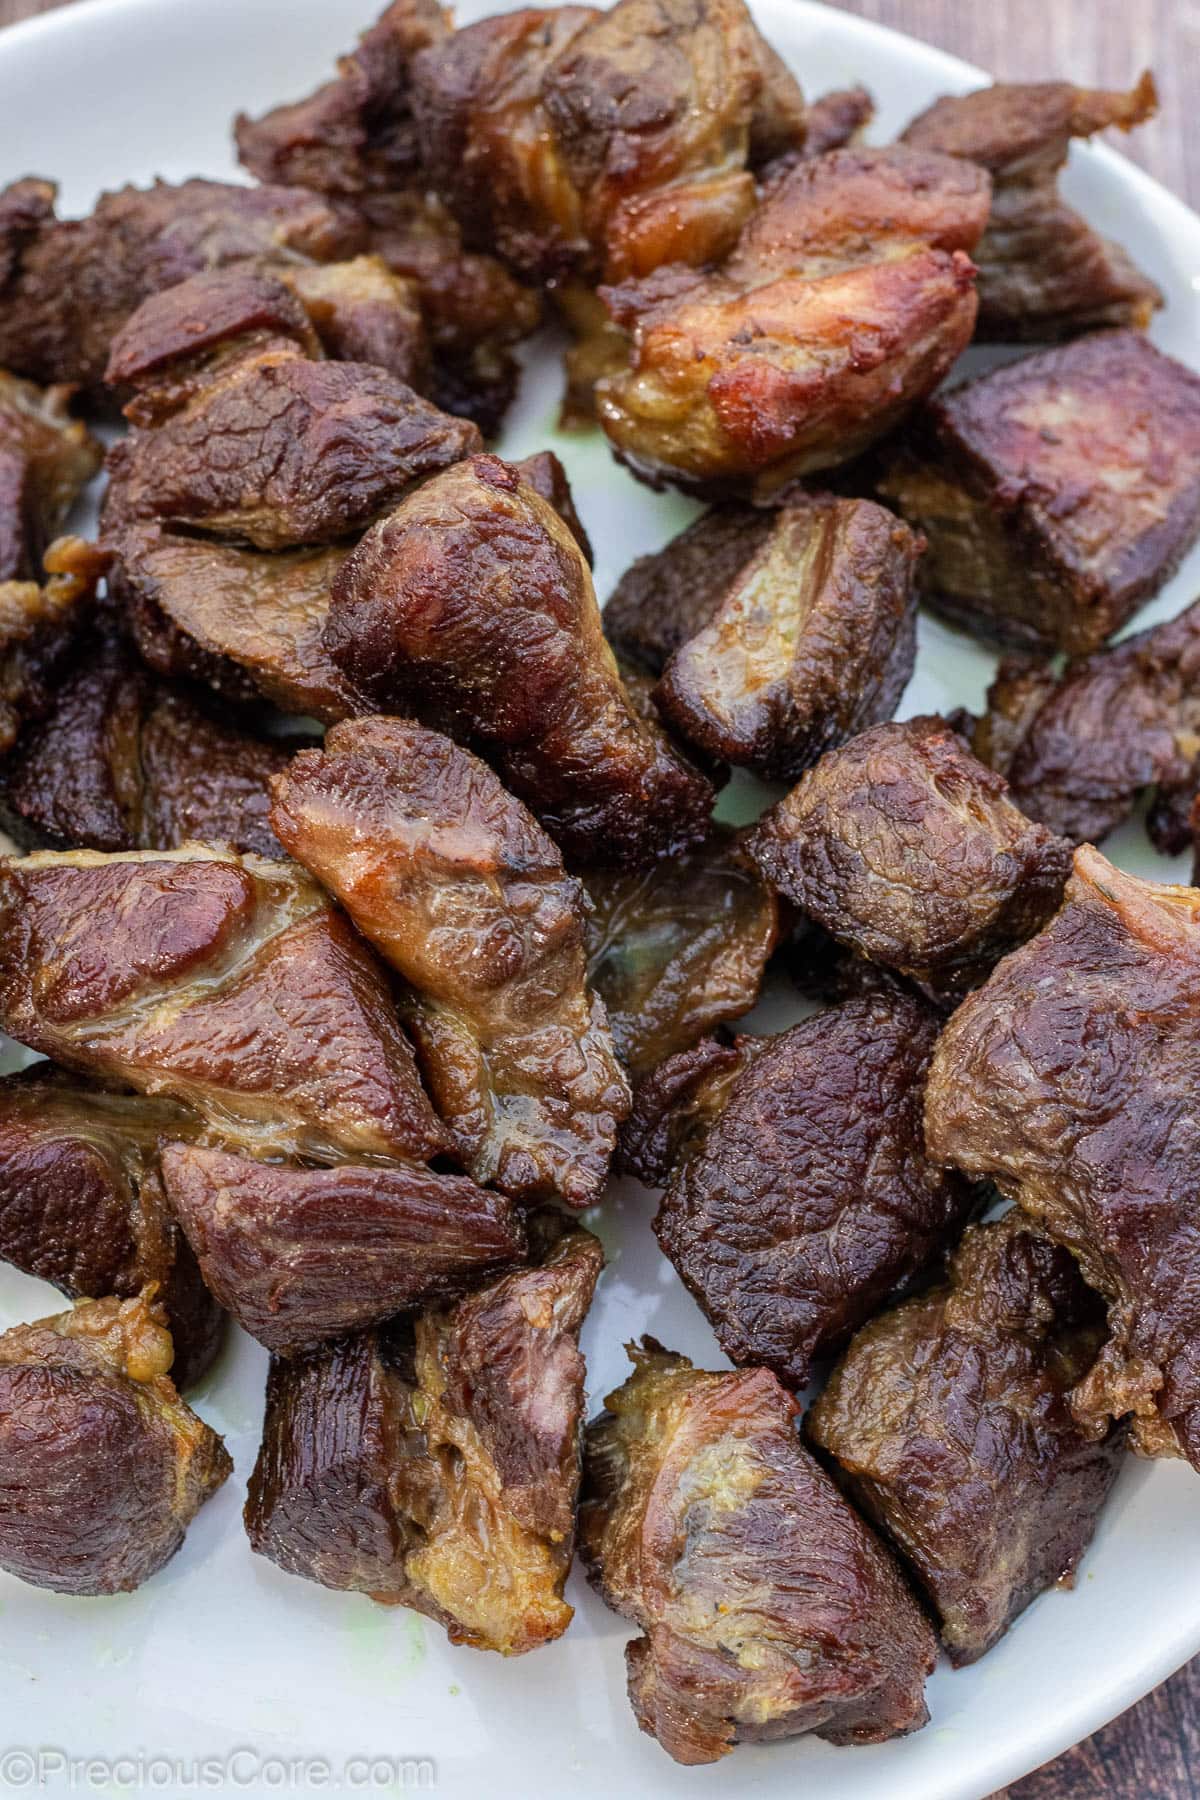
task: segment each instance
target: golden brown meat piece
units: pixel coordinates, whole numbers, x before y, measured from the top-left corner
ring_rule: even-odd
[[[992,212],[977,253],[980,307],[976,337],[988,342],[1055,341],[1104,326],[1147,328],[1163,295],[1120,246],[1104,237],[1059,196],[1058,185],[1072,139],[1087,138],[1114,125],[1127,132],[1155,116],[1158,96],[1152,76],[1147,72],[1129,93],[1082,89],[1065,82],[996,85],[964,96],[944,96],[910,125],[900,140],[920,149],[961,157],[986,169],[993,181]]]
[[[602,291],[614,323],[632,333],[629,366],[596,384],[598,417],[620,459],[653,484],[670,481],[697,491],[743,489],[766,496],[801,475],[849,461],[894,427],[937,386],[970,340],[977,312],[971,252],[986,225],[990,185],[984,172],[967,163],[898,146],[885,149],[850,148],[798,163],[770,185],[727,260],[709,275],[677,266]]]
[[[452,1642],[517,1655],[562,1635],[573,1614],[562,1592],[572,1555],[580,1465],[584,1367],[577,1340],[604,1258],[588,1232],[568,1231],[537,1266],[513,1272],[453,1306],[418,1314],[412,1324],[350,1338],[271,1366],[262,1449],[249,1487],[245,1518],[252,1548],[294,1575],[414,1608],[445,1626]]]
[[[1087,1282],[1108,1298],[1110,1337],[1093,1369],[1071,1396],[1076,1416],[1100,1438],[1111,1419],[1133,1413],[1133,1446],[1145,1455],[1182,1455],[1200,1469],[1200,1285],[1193,1206],[1198,1156],[1193,1120],[1200,1061],[1200,891],[1138,881],[1087,845],[1078,851],[1062,909],[1039,937],[1003,961],[988,983],[954,1013],[937,1047],[926,1095],[926,1133],[931,1156],[999,1187],[1077,1257]]]
[[[817,1358],[835,1351],[903,1283],[926,1267],[960,1229],[974,1201],[968,1185],[939,1171],[924,1154],[922,1112],[926,1077],[940,1022],[933,1009],[912,995],[881,991],[847,1001],[745,1051],[739,1072],[714,1062],[698,1089],[690,1078],[672,1103],[683,1108],[682,1125],[667,1126],[677,1148],[654,1227],[659,1243],[710,1320],[723,1351],[737,1364],[769,1366],[789,1387],[803,1387]]]
[[[171,1374],[176,1387],[185,1389],[205,1374],[220,1347],[225,1317],[202,1281],[195,1259],[167,1203],[159,1173],[159,1140],[192,1132],[195,1119],[171,1101],[107,1091],[40,1064],[0,1080],[0,1258],[53,1284],[71,1298],[114,1296],[130,1300],[153,1282],[175,1345]]]
[[[509,1201],[462,1176],[416,1167],[394,1168],[347,1164],[323,1170],[264,1163],[187,1143],[169,1143],[162,1152],[162,1174],[169,1202],[198,1258],[205,1283],[244,1328],[273,1351],[289,1355],[343,1333],[376,1325],[411,1307],[432,1304],[489,1280],[507,1265],[521,1260],[525,1249],[524,1222]]]
[[[520,468],[483,455],[430,479],[367,533],[335,577],[323,645],[348,682],[384,711],[410,712],[485,751],[507,785],[528,806],[572,860],[638,866],[684,849],[707,835],[713,787],[631,703],[603,633],[590,572],[577,540],[560,515],[522,478]]]
[[[708,1374],[649,1341],[630,1352],[636,1371],[606,1402],[606,1410],[588,1429],[580,1543],[591,1577],[608,1604],[642,1629],[626,1648],[629,1696],[639,1725],[684,1765],[717,1761],[738,1742],[771,1740],[812,1732],[836,1744],[881,1742],[922,1727],[928,1717],[922,1690],[936,1660],[936,1641],[890,1556],[798,1441],[796,1402],[765,1369]]]
[[[43,552],[61,527],[74,500],[100,467],[102,451],[83,424],[72,420],[69,411],[70,389],[60,387],[42,388],[0,371],[0,583],[39,578]]]
[[[767,514],[733,509],[708,514],[657,554],[641,559],[624,577],[605,610],[605,631],[617,649],[653,664],[657,638],[667,651],[653,699],[671,728],[707,757],[750,768],[767,780],[794,781],[826,751],[893,714],[911,674],[916,651],[915,569],[922,543],[893,515],[870,501],[802,498]]]
[[[233,1470],[221,1439],[181,1401],[169,1376],[173,1347],[164,1314],[148,1293],[138,1298],[90,1300],[69,1313],[12,1329],[0,1337],[0,1567],[31,1584],[78,1596],[135,1590],[175,1554],[194,1515]]]
[[[1200,377],[1154,348],[1139,332],[1101,332],[993,371],[932,402],[880,483],[880,491],[929,541],[918,575],[923,598],[958,624],[1019,648],[1081,655],[1097,648],[1169,579],[1200,531]]]
[[[98,581],[106,563],[93,547],[77,539],[58,539],[45,555],[46,582],[0,581],[0,756],[11,750],[25,721],[44,715],[81,632],[93,613]]]
[[[1007,777],[1014,802],[1027,814],[1073,842],[1096,844],[1131,815],[1142,792],[1154,790],[1145,825],[1156,847],[1168,854],[1179,854],[1190,844],[1189,810],[1200,783],[1200,601],[1173,619],[1070,663],[1058,678],[1045,663],[1018,658],[1004,661],[988,693],[988,711],[973,729],[975,752]]]
[[[740,1017],[756,1005],[764,971],[779,934],[778,904],[733,831],[719,825],[703,845],[641,871],[591,869],[584,882],[593,907],[586,923],[590,981],[605,1004],[616,1051],[635,1084],[670,1056],[685,1050],[717,1026]]]
[[[897,971],[939,999],[952,1000],[984,978],[995,962],[1035,933],[1055,911],[1070,869],[1070,846],[1025,817],[1009,799],[1006,781],[971,755],[964,742],[937,717],[877,725],[822,759],[759,823],[748,842],[758,865],[784,896],[857,954]]]
[[[372,1158],[424,1160],[448,1147],[417,1077],[411,1049],[396,1018],[385,974],[345,919],[296,866],[191,845],[180,851],[119,854],[41,852],[0,862],[0,1024],[11,1036],[71,1068],[186,1103],[202,1116],[209,1141],[262,1156],[299,1155],[319,1161]]]
[[[1068,1390],[1087,1373],[1105,1339],[1103,1303],[1084,1284],[1072,1258],[1013,1211],[997,1223],[969,1229],[951,1263],[949,1281],[877,1318],[858,1334],[804,1423],[810,1440],[835,1459],[852,1498],[898,1551],[933,1605],[950,1658],[958,1666],[982,1657],[1037,1595],[1060,1581],[1071,1581],[1125,1453],[1127,1432],[1119,1425],[1098,1441],[1082,1431],[1070,1413]]]
[[[382,717],[346,722],[330,731],[323,750],[302,751],[273,783],[272,824],[286,848],[340,900],[357,926],[405,980],[402,1014],[417,1043],[422,1072],[458,1155],[474,1177],[522,1200],[588,1205],[599,1199],[629,1097],[601,1003],[587,988],[583,890],[565,871],[559,850],[486,765],[439,734],[403,720]]]

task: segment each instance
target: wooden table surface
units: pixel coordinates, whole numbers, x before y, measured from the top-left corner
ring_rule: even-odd
[[[1162,99],[1161,115],[1121,147],[1165,184],[1200,208],[1200,109],[1194,89],[1200,73],[1200,0],[839,0],[845,9],[924,39],[1009,79],[1067,78],[1091,85],[1127,86],[1144,67],[1154,68]],[[1006,1790],[993,1800],[1200,1800],[1200,1657],[1129,1712],[1077,1748]],[[0,0],[0,26],[64,4],[71,0]],[[346,6],[348,16],[367,18],[371,6]],[[203,5],[205,0],[173,0],[174,5]],[[0,170],[2,178],[26,172]],[[518,0],[497,0],[499,9]]]

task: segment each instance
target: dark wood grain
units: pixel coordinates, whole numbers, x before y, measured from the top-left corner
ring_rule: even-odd
[[[1124,86],[1145,66],[1155,69],[1163,102],[1161,117],[1121,147],[1165,184],[1200,207],[1200,110],[1194,90],[1200,70],[1200,0],[843,0],[844,9],[920,37],[1008,79],[1068,77],[1082,84]],[[992,1800],[1200,1800],[1200,1657],[1122,1717],[1073,1750]],[[0,26],[67,4],[71,0],[0,0]],[[204,4],[204,0],[173,0],[174,4]]]

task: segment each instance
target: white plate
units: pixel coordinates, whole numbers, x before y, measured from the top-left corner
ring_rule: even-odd
[[[193,1759],[215,1758],[230,1792],[318,1786],[326,1762],[332,1788],[397,1791],[426,1777],[405,1759],[433,1759],[439,1794],[461,1797],[660,1795],[814,1795],[826,1800],[978,1800],[1067,1747],[1125,1708],[1200,1648],[1200,1484],[1184,1466],[1129,1464],[1072,1593],[1045,1594],[980,1664],[960,1672],[941,1666],[928,1687],[932,1721],[918,1736],[877,1748],[834,1749],[809,1738],[771,1747],[742,1746],[715,1768],[683,1771],[635,1727],[625,1694],[622,1649],[629,1628],[572,1577],[576,1619],[563,1641],[516,1661],[449,1648],[440,1630],[411,1613],[292,1580],[249,1552],[238,1515],[261,1421],[265,1353],[240,1334],[195,1398],[235,1455],[238,1473],[198,1517],[179,1556],[141,1591],[115,1600],[69,1600],[0,1578],[0,1787],[28,1783],[28,1764],[4,1750],[47,1747],[45,1791],[68,1791],[56,1756],[184,1759],[180,1770],[145,1767],[144,1785],[180,1795],[200,1773]],[[100,188],[153,177],[234,176],[228,123],[240,107],[255,112],[308,91],[375,12],[370,0],[90,0],[0,35],[0,181],[35,171],[60,180],[66,210],[86,210]],[[811,93],[863,79],[881,102],[874,135],[885,140],[939,93],[979,85],[980,72],[923,45],[805,0],[758,0],[757,18]],[[722,1365],[709,1329],[652,1240],[650,1197],[628,1183],[613,1193],[597,1223],[610,1263],[585,1333],[591,1405],[625,1376],[622,1342],[646,1329],[703,1364]],[[1125,242],[1171,299],[1153,334],[1158,344],[1200,367],[1200,219],[1110,150],[1084,149],[1074,156],[1069,189],[1092,220]],[[561,438],[554,432],[559,380],[553,356],[537,350],[501,450],[518,455],[553,442],[570,469],[581,511],[598,548],[601,595],[634,555],[663,543],[695,511],[687,501],[653,495],[615,467],[599,435]],[[967,639],[923,618],[918,669],[902,712],[980,702],[993,660]],[[57,1309],[59,1298],[44,1285],[0,1269],[0,1327]],[[1187,879],[1185,866],[1156,858],[1132,826],[1111,846],[1124,866],[1160,879]],[[1198,555],[1137,623],[1176,613],[1200,588]],[[778,1029],[801,1010],[780,990],[755,1014],[755,1023]],[[136,1766],[101,1778],[106,1793],[138,1786]],[[319,1767],[280,1772],[270,1759],[313,1759]],[[468,3],[466,19],[494,8]]]

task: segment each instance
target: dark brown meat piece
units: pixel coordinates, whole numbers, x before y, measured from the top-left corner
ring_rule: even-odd
[[[302,1169],[254,1161],[186,1143],[170,1143],[162,1153],[162,1174],[169,1200],[195,1252],[207,1286],[248,1332],[276,1353],[291,1354],[338,1335],[378,1324],[410,1306],[434,1304],[494,1277],[505,1265],[520,1261],[525,1247],[524,1223],[508,1201],[461,1176],[416,1167],[392,1168],[344,1164],[331,1169]]]
[[[71,1298],[132,1298],[153,1283],[175,1345],[171,1379],[182,1391],[208,1370],[223,1340],[224,1315],[203,1284],[196,1261],[166,1201],[158,1170],[159,1139],[191,1132],[194,1121],[176,1104],[87,1086],[42,1064],[0,1080],[0,1257],[29,1274],[51,1282]]]
[[[717,512],[699,521],[657,555],[642,559],[619,586],[604,616],[609,640],[650,660],[658,640],[672,646],[653,697],[669,725],[706,756],[750,768],[767,780],[794,781],[826,751],[893,713],[912,673],[916,644],[916,601],[913,577],[922,542],[892,515],[870,501],[805,498],[768,514]]]
[[[636,1083],[668,1057],[686,1049],[720,1024],[739,1018],[754,1006],[779,931],[778,903],[732,831],[718,826],[706,844],[643,871],[589,870],[585,883],[593,907],[587,923],[589,978],[606,1007],[617,1054]]]
[[[1200,1469],[1200,1284],[1194,1215],[1198,1154],[1193,1123],[1200,1058],[1197,1000],[1200,959],[1200,891],[1138,881],[1087,845],[1078,851],[1063,907],[1044,932],[1001,964],[988,983],[955,1012],[937,1047],[926,1094],[926,1133],[931,1156],[999,1186],[1078,1259],[1087,1282],[1108,1298],[1110,1337],[1092,1371],[1071,1396],[1077,1417],[1100,1438],[1110,1419],[1133,1413],[1133,1446],[1146,1455],[1183,1455]]]
[[[909,126],[901,140],[920,149],[962,157],[986,168],[993,181],[992,213],[978,252],[980,310],[976,337],[986,341],[1055,341],[1108,325],[1146,329],[1163,296],[1120,246],[1106,239],[1059,196],[1058,184],[1073,138],[1086,138],[1114,125],[1127,132],[1155,115],[1158,95],[1148,72],[1129,93],[1080,89],[1068,83],[1000,84],[968,95],[943,97]]]
[[[1072,1418],[1067,1393],[1091,1366],[1104,1340],[1104,1304],[1087,1289],[1072,1258],[1013,1211],[998,1223],[969,1229],[951,1264],[949,1281],[864,1326],[804,1422],[811,1441],[834,1458],[852,1498],[893,1545],[917,1579],[939,1618],[943,1641],[955,1666],[972,1662],[989,1650],[1037,1594],[1073,1576],[1125,1454],[1127,1432],[1118,1426],[1097,1443]]]
[[[73,1595],[109,1594],[136,1589],[175,1554],[194,1515],[233,1470],[221,1439],[181,1401],[167,1372],[172,1360],[171,1338],[161,1308],[143,1298],[95,1300],[54,1318],[15,1327],[0,1337],[0,1567],[32,1584]]]
[[[777,1739],[812,1732],[836,1744],[875,1743],[918,1729],[929,1718],[922,1691],[937,1658],[934,1637],[889,1555],[798,1441],[796,1402],[766,1369],[707,1374],[650,1342],[630,1353],[636,1370],[588,1430],[580,1542],[593,1581],[609,1605],[642,1628],[626,1649],[629,1696],[638,1722],[678,1763],[713,1763],[739,1742]]]
[[[619,1157],[621,1170],[654,1188],[663,1186],[677,1162],[702,1145],[706,1133],[728,1099],[729,1093],[756,1053],[770,1040],[741,1035],[731,1041],[713,1035],[666,1059],[641,1080],[635,1090],[632,1109],[621,1135]]]
[[[1019,648],[1081,655],[1097,648],[1169,579],[1200,530],[1200,377],[1160,352],[1137,332],[1103,332],[992,371],[928,406],[911,444],[886,471],[879,490],[929,541],[918,575],[923,598],[959,624]]]
[[[632,333],[628,368],[596,383],[599,419],[620,459],[654,485],[668,481],[722,498],[741,488],[766,497],[801,475],[849,461],[894,427],[937,386],[970,340],[977,312],[971,252],[986,224],[990,183],[973,165],[897,146],[886,149],[850,148],[799,162],[771,185],[724,263],[708,275],[676,267],[602,291],[614,323]]]
[[[269,825],[267,780],[290,760],[288,746],[251,737],[192,691],[162,683],[140,664],[119,634],[103,627],[88,636],[70,673],[49,702],[45,717],[28,728],[0,773],[0,817],[12,836],[26,846],[101,850],[171,849],[193,839],[278,858],[284,854]]]
[[[875,726],[827,756],[759,822],[748,844],[766,877],[803,912],[859,954],[899,972],[937,998],[952,999],[983,979],[996,961],[1035,933],[1057,907],[1070,869],[1070,846],[1042,826],[1031,823],[1011,802],[1004,779],[980,763],[941,719],[928,717]]]
[[[57,386],[45,390],[0,371],[0,582],[39,579],[42,555],[64,522],[71,505],[101,465],[101,449],[82,424],[71,419],[68,406],[71,391]]]
[[[988,713],[974,728],[975,752],[1007,776],[1014,802],[1028,815],[1075,843],[1098,843],[1130,815],[1144,790],[1156,792],[1146,825],[1157,848],[1176,855],[1189,845],[1188,811],[1200,784],[1200,601],[1174,619],[1069,664],[1058,679],[1042,664],[1016,659],[1003,663],[988,693]]]
[[[41,716],[47,709],[78,637],[93,611],[98,582],[105,560],[79,539],[59,539],[46,553],[47,582],[0,581],[0,756],[11,750],[25,721]]]
[[[295,1575],[415,1608],[446,1627],[452,1642],[518,1654],[561,1635],[573,1614],[562,1592],[572,1553],[579,1482],[584,1366],[576,1341],[603,1261],[597,1240],[577,1229],[564,1236],[539,1267],[518,1270],[448,1308],[418,1314],[410,1335],[402,1328],[350,1338],[271,1366],[262,1449],[250,1483],[245,1518],[252,1548]]]
[[[479,746],[495,763],[505,783],[531,809],[572,860],[639,866],[686,848],[707,835],[714,789],[631,704],[605,640],[587,562],[567,524],[512,467],[493,457],[476,457],[430,480],[364,537],[336,576],[323,643],[347,680],[385,711],[417,711],[427,722]]]
[[[694,1112],[655,1221],[657,1239],[714,1326],[719,1344],[733,1362],[769,1366],[788,1386],[803,1387],[815,1359],[838,1349],[899,1285],[921,1270],[961,1226],[972,1204],[970,1189],[931,1165],[923,1150],[922,1115],[925,1080],[940,1022],[935,1012],[913,996],[880,992],[847,1001],[766,1042],[727,1088],[702,1131]]]
[[[807,108],[806,131],[800,154],[809,157],[822,155],[857,142],[876,113],[875,101],[869,90],[860,85],[848,89],[832,90],[816,98]]]
[[[202,1115],[209,1140],[257,1155],[300,1155],[320,1161],[372,1158],[424,1160],[448,1147],[417,1077],[410,1047],[399,1026],[384,972],[340,913],[296,866],[192,846],[182,851],[115,855],[44,852],[0,862],[0,1027],[68,1067],[183,1102]]]
[[[524,1201],[556,1200],[582,1207],[599,1199],[629,1098],[602,1006],[586,985],[583,890],[565,872],[559,850],[486,765],[439,734],[400,719],[374,718],[340,724],[329,733],[324,750],[303,751],[273,783],[272,825],[288,850],[340,900],[357,926],[401,975],[409,989],[401,1004],[434,1102],[472,1176]]]

